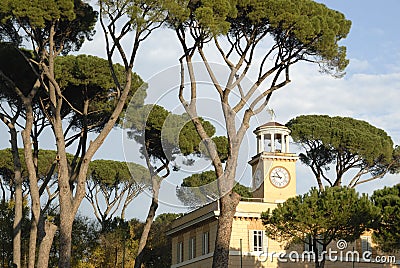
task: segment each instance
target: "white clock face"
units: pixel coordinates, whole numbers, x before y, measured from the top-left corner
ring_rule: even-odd
[[[290,177],[289,173],[286,168],[282,167],[276,167],[272,169],[270,173],[270,180],[271,182],[275,187],[282,188],[288,185],[289,181],[290,181]]]

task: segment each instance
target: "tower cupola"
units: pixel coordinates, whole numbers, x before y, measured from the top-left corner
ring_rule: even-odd
[[[279,123],[275,122],[269,122],[256,128],[254,132],[257,138],[257,154],[264,152],[279,153],[290,153],[289,146],[290,130],[285,126]]]

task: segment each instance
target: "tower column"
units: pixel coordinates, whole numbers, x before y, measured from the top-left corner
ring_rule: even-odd
[[[271,133],[271,152],[275,152],[275,133]]]
[[[290,153],[289,144],[289,140],[290,130],[285,126],[275,122],[270,122],[257,128],[254,132],[257,137],[256,143],[257,141],[257,154],[264,153],[276,153],[277,151],[283,153]],[[276,141],[278,141],[278,145],[277,146]]]
[[[286,136],[285,142],[286,152],[289,152],[289,136]]]
[[[265,150],[264,145],[264,134],[260,134],[258,138],[257,139],[257,151],[258,149],[257,153],[260,153],[264,151]]]
[[[281,149],[282,153],[286,153],[287,152],[286,147],[286,135],[283,133],[281,133]]]

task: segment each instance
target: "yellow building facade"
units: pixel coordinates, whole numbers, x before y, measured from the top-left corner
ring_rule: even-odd
[[[285,241],[274,240],[265,235],[261,219],[261,213],[270,209],[272,210],[287,199],[296,195],[296,162],[299,158],[290,151],[289,145],[290,131],[285,126],[275,122],[270,122],[257,128],[254,132],[257,138],[257,153],[249,162],[252,168],[252,178],[253,198],[240,201],[237,207],[233,222],[230,248],[229,267],[314,267],[312,256],[302,255],[307,249],[308,245],[297,245],[287,250]],[[198,268],[211,268],[216,236],[219,211],[218,202],[214,201],[175,220],[167,234],[172,238],[172,263],[171,268],[185,267]],[[381,255],[389,259],[383,263],[371,263],[361,257],[364,252],[372,252],[370,259],[374,260],[380,253],[375,250],[371,240],[371,235],[367,234],[353,243],[349,244],[344,248],[338,248],[335,241],[330,248],[332,252],[337,251],[332,257],[337,258],[327,262],[324,267],[396,267],[395,263],[400,260],[400,256],[390,255]],[[358,260],[355,252],[359,253]]]

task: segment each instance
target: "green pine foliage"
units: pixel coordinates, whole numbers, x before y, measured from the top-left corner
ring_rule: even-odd
[[[297,60],[307,60],[320,63],[321,71],[340,77],[344,74],[344,70],[349,62],[346,58],[346,47],[338,45],[338,41],[346,37],[350,30],[351,22],[340,12],[330,9],[326,5],[310,0],[268,0],[264,1],[252,0],[226,0],[210,1],[162,1],[164,9],[168,12],[167,22],[169,26],[180,30],[196,25],[196,30],[194,36],[197,42],[209,42],[211,38],[217,36],[228,35],[233,43],[238,42],[242,38],[255,44],[268,35],[278,42],[282,50],[290,51]]]
[[[400,249],[400,184],[375,191],[374,192],[371,198],[374,204],[379,208],[381,215],[380,221],[378,223],[373,233],[373,239],[379,246],[383,250],[388,252]]]
[[[111,74],[108,61],[104,59],[88,55],[84,55],[72,56],[67,56],[57,57],[55,68],[55,77],[63,91],[63,95],[70,105],[64,105],[63,115],[68,118],[74,129],[79,130],[85,127],[91,132],[100,132],[103,128],[104,124],[108,121],[118,101],[119,94]],[[126,107],[131,100],[131,106],[142,106],[146,95],[146,87],[142,80],[137,74],[133,73],[130,94],[132,97],[135,93],[135,99],[128,98]],[[124,69],[120,64],[114,64],[115,73],[119,81],[123,81]],[[119,119],[116,124],[120,123]],[[70,104],[74,108],[72,110]]]
[[[39,178],[42,179],[51,171],[51,166],[56,162],[56,158],[57,154],[56,151],[50,150],[39,150],[38,159],[38,165],[37,169]],[[12,154],[11,149],[4,149],[0,151],[0,174],[4,180],[12,181],[14,174],[14,169],[13,158]],[[18,151],[21,162],[22,176],[26,178],[28,176],[25,161],[23,149],[19,149]],[[69,161],[72,161],[73,157],[72,155],[68,154]]]
[[[266,233],[269,237],[283,241],[287,241],[288,245],[292,243],[308,243],[310,237],[314,238],[322,247],[324,251],[328,244],[336,240],[343,239],[349,242],[356,240],[363,232],[372,227],[374,222],[378,219],[379,213],[378,209],[372,204],[367,195],[359,195],[354,189],[345,187],[329,187],[322,191],[312,188],[308,193],[291,198],[282,204],[278,204],[276,209],[262,213],[262,218]],[[318,247],[314,247],[314,251],[318,257]]]
[[[305,153],[300,154],[300,158],[303,163],[310,166],[317,178],[323,176],[331,186],[338,186],[342,185],[342,176],[351,169],[355,169],[359,172],[349,184],[349,186],[354,187],[362,181],[361,176],[370,173],[371,177],[379,178],[384,176],[388,172],[397,172],[399,164],[398,153],[399,149],[393,145],[393,141],[384,130],[375,127],[364,121],[346,117],[331,117],[327,115],[302,115],[290,120],[286,125],[291,131],[291,135],[294,141],[299,144],[305,149]],[[330,168],[330,164],[336,164],[336,178],[330,178],[325,174]]]
[[[166,233],[171,227],[171,223],[177,218],[182,215],[173,213],[164,213],[157,216],[153,223],[149,236],[148,241],[144,250],[144,258],[143,263],[146,268],[162,268],[171,266],[172,258],[170,252],[172,252],[172,244],[171,237],[166,235]]]
[[[310,142],[314,140],[322,143],[326,147],[339,153],[343,153],[347,152],[352,155],[358,155],[370,165],[379,158],[388,161],[392,160],[393,147],[393,143],[391,139],[385,131],[375,127],[364,121],[346,117],[338,117],[340,116],[331,117],[327,115],[305,115],[294,118],[286,124],[292,132],[291,135],[295,142],[304,143]]]
[[[12,80],[15,85],[26,95],[30,92],[37,78],[32,70],[30,65],[25,60],[24,55],[31,59],[35,58],[31,51],[22,50],[23,54],[19,51],[12,45],[8,43],[0,43],[0,69],[8,78]],[[13,87],[10,86],[6,81],[3,76],[0,76],[0,99],[7,101],[14,105],[14,106],[21,105],[21,103]]]
[[[4,35],[3,39],[7,39],[16,40],[13,35],[22,33],[18,29],[19,25],[30,31],[35,32],[35,38],[45,40],[48,36],[48,32],[52,24],[58,23],[54,42],[58,44],[63,43],[62,53],[66,54],[71,51],[78,51],[85,40],[90,40],[95,32],[94,29],[98,13],[88,4],[80,0],[36,0],[32,1],[26,0],[17,1],[9,0],[3,0],[0,5],[0,24],[11,25],[0,33],[0,36]],[[10,26],[16,22],[18,25]],[[23,38],[19,38],[18,41],[21,42]]]
[[[212,201],[218,197],[218,188],[216,179],[216,175],[214,171],[206,171],[201,173],[195,174],[185,178],[181,184],[176,190],[177,198],[185,205],[194,208],[208,203]],[[244,198],[251,198],[252,196],[250,188],[243,185],[238,182],[236,182],[232,190]]]
[[[178,154],[185,156],[194,155],[207,157],[202,144],[201,139],[187,114],[173,114],[162,107],[158,105],[145,105],[142,107],[129,107],[125,116],[124,127],[128,129],[128,135],[142,146],[141,151],[142,155],[148,154],[150,158],[156,161],[161,159],[169,162],[174,160]],[[226,154],[226,148],[227,144],[220,144],[226,140],[220,138],[214,137],[215,132],[215,128],[210,122],[200,118],[201,121],[208,136],[213,138],[218,143],[217,147],[221,149],[221,154]]]
[[[0,237],[1,241],[0,252],[0,266],[3,268],[12,268],[13,256],[13,232],[14,210],[14,202],[11,200],[0,200]],[[22,237],[23,241],[26,241],[29,239],[29,208],[26,201],[23,208],[22,227]],[[27,265],[25,261],[27,257],[28,253],[28,243],[23,242],[21,249],[22,261],[22,265]]]
[[[110,187],[115,187],[121,183],[146,183],[150,180],[150,176],[148,170],[144,167],[138,164],[134,163],[128,163],[124,161],[118,161],[108,160],[98,159],[100,160],[95,160],[90,163],[89,168],[90,179],[95,181],[105,186]]]

